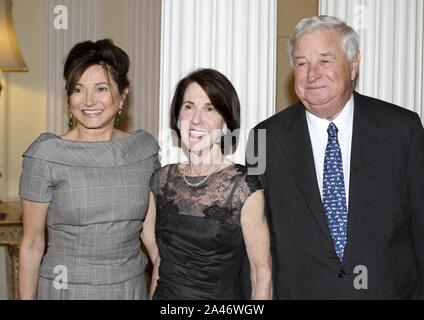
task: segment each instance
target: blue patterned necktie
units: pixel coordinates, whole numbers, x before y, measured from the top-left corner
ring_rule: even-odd
[[[328,221],[328,225],[333,239],[335,250],[340,261],[343,260],[344,249],[347,241],[347,213],[346,196],[343,170],[342,157],[337,135],[338,130],[334,123],[330,123],[327,130],[328,134],[328,141],[325,153],[323,183],[323,201],[324,211]]]

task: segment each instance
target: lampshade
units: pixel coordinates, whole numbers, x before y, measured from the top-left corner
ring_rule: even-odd
[[[20,52],[18,44],[13,26],[12,13],[12,0],[0,0],[0,70],[4,72],[21,71],[28,71],[27,66]]]

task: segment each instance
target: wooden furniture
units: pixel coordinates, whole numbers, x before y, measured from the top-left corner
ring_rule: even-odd
[[[7,247],[6,254],[6,259],[8,294],[8,299],[14,300],[15,299],[19,299],[18,286],[18,263],[19,249],[22,233],[22,216],[20,202],[0,202],[0,245],[3,245]]]

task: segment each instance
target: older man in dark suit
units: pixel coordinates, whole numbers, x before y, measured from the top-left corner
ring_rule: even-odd
[[[358,36],[355,31],[337,18],[324,16],[303,19],[296,27],[289,44],[289,48],[295,75],[295,90],[301,101],[258,125],[255,130],[266,129],[266,168],[263,176],[274,251],[275,275],[275,293],[277,299],[424,299],[424,130],[418,115],[395,105],[355,93],[354,88],[360,61]]]

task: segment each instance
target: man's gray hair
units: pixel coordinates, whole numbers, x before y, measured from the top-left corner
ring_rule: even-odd
[[[335,30],[339,32],[341,36],[341,42],[342,48],[351,63],[355,57],[359,52],[359,37],[355,30],[338,18],[329,16],[322,15],[303,19],[297,24],[289,40],[288,47],[292,67],[294,60],[294,49],[296,41],[304,34],[314,30],[322,28]]]

